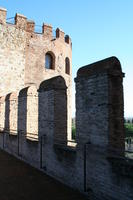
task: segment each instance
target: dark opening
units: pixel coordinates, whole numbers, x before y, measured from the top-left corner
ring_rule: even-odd
[[[45,68],[48,69],[54,69],[54,61],[53,57],[50,53],[46,53],[45,58]]]
[[[69,75],[70,75],[70,61],[68,57],[66,57],[65,62],[65,73]]]

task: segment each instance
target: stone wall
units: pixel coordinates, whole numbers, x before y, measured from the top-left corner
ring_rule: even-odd
[[[42,27],[42,33],[35,33],[35,25],[34,21],[29,20],[24,16],[20,14],[16,14],[14,19],[15,23],[14,24],[6,23],[6,10],[0,7],[0,70],[0,77],[1,75],[0,84],[0,96],[3,96],[15,91],[18,91],[33,84],[38,88],[41,82],[50,78],[60,75],[65,79],[68,88],[67,92],[68,98],[67,105],[68,109],[67,110],[68,114],[67,115],[68,131],[67,137],[71,140],[71,102],[72,94],[71,96],[72,78],[72,46],[70,37],[58,28],[56,30],[56,37],[53,36],[53,29],[51,25],[43,24]],[[48,51],[53,57],[53,61],[54,69],[46,69],[45,64],[45,56]],[[70,65],[70,74],[67,74],[65,70],[65,59],[69,57]]]
[[[0,83],[0,95],[2,96],[14,91],[18,90],[24,87],[25,71],[24,73],[25,59],[25,55],[26,37],[26,33],[23,29],[19,29],[12,25],[4,23],[5,24],[1,23],[0,26],[0,73],[0,78],[1,76]],[[3,11],[0,10],[0,15],[2,16]]]

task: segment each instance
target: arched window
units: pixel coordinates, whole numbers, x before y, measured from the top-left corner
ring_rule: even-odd
[[[52,54],[48,52],[47,54],[46,52],[45,59],[45,68],[48,69],[54,69],[54,59]]]
[[[70,75],[70,61],[68,57],[66,57],[65,62],[65,73]]]

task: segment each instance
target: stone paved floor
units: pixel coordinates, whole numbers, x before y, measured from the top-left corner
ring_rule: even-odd
[[[52,178],[44,174],[36,169],[21,161],[1,150],[0,151],[0,200],[83,200],[86,198],[85,197],[60,183]]]

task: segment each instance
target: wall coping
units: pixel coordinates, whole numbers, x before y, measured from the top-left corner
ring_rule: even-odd
[[[47,80],[45,80],[41,83],[39,88],[38,91],[39,92],[45,91],[48,90],[54,90],[52,89],[57,90],[62,90],[67,89],[66,83],[63,77],[61,76],[58,76],[51,78]]]
[[[100,61],[87,65],[80,68],[77,73],[77,78],[86,77],[97,74],[103,73],[107,72],[105,73],[116,73],[116,75],[121,75],[123,74],[122,71],[120,62],[117,57],[112,56],[114,57],[110,57]]]

